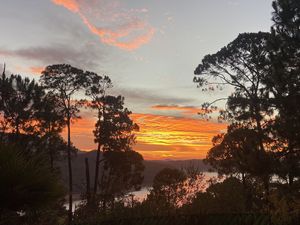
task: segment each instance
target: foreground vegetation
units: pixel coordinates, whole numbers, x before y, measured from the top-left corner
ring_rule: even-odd
[[[213,138],[213,146],[209,151],[205,160],[209,164],[219,173],[221,179],[213,179],[207,182],[201,173],[193,165],[179,170],[166,168],[158,173],[154,179],[152,189],[145,200],[138,200],[128,194],[131,190],[140,190],[143,178],[142,173],[144,169],[142,156],[131,149],[139,126],[130,119],[130,111],[124,107],[124,97],[108,95],[112,83],[109,78],[65,64],[51,65],[45,68],[39,82],[16,75],[7,76],[4,69],[0,83],[0,111],[1,115],[0,140],[0,224],[137,224],[142,222],[148,224],[169,224],[180,221],[184,224],[231,224],[238,224],[244,219],[252,224],[293,224],[299,219],[300,209],[300,31],[300,2],[296,0],[275,0],[273,4],[273,25],[270,33],[265,32],[240,34],[237,38],[215,54],[205,56],[195,71],[194,81],[204,91],[217,91],[227,86],[233,91],[228,98],[217,99],[213,102],[204,103],[202,116],[207,119],[218,110],[216,103],[222,100],[226,102],[226,107],[220,110],[219,120],[226,121],[230,124],[226,132]],[[83,202],[72,212],[73,191],[72,168],[72,157],[76,157],[76,150],[71,141],[72,123],[79,119],[79,111],[85,108],[93,109],[97,116],[94,133],[97,152],[94,181],[90,180],[89,160],[85,159],[86,177],[86,190],[82,195]],[[55,166],[56,160],[66,160],[68,164],[69,185],[67,189],[60,184],[60,172]],[[67,193],[69,207],[68,212],[63,208],[64,197]],[[59,135],[65,127],[67,131],[67,142]]]

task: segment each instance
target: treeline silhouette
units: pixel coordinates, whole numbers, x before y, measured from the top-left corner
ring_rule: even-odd
[[[213,147],[208,151],[205,161],[217,171],[220,177],[207,180],[197,167],[191,165],[181,169],[167,168],[160,171],[155,177],[146,199],[140,200],[131,195],[129,191],[140,190],[143,178],[142,173],[144,169],[142,156],[132,150],[138,125],[129,118],[130,112],[124,105],[124,97],[108,95],[112,83],[109,78],[65,64],[47,66],[43,72],[39,83],[17,75],[6,76],[4,69],[0,83],[1,140],[0,155],[0,224],[175,224],[256,224],[298,224],[300,211],[300,27],[300,0],[274,0],[273,5],[273,24],[270,32],[242,33],[234,40],[215,54],[206,55],[195,71],[194,82],[205,92],[215,92],[227,88],[232,93],[227,97],[203,104],[202,116],[207,119],[211,118],[210,113],[220,112],[218,119],[229,123],[226,133],[216,135],[212,141]],[[73,214],[72,205],[73,199],[72,160],[77,150],[72,144],[71,139],[72,123],[79,119],[80,110],[85,107],[93,109],[97,117],[94,132],[97,153],[95,165],[94,180],[90,179],[90,163],[87,158],[84,162],[86,177],[86,190],[82,195],[82,201]],[[59,182],[59,172],[53,161],[67,159],[69,186],[66,191]],[[63,206],[65,194],[68,194],[69,209],[67,213]],[[67,141],[61,138],[60,132],[67,128]],[[219,110],[217,102],[225,100],[225,107]]]
[[[160,216],[151,217],[133,218],[127,218],[111,220],[104,221],[100,224],[105,225],[141,225],[139,224],[148,225],[158,224],[163,225],[225,225],[223,224],[230,225],[270,225],[272,224],[269,216],[264,214],[201,214],[195,215],[182,215]],[[294,220],[295,224],[297,224],[298,220]]]
[[[108,89],[112,87],[112,83],[108,76],[100,76],[95,73],[81,70],[65,64],[47,66],[43,72],[39,83],[19,75],[6,75],[4,68],[0,82],[0,110],[1,114],[0,147],[1,170],[0,174],[1,186],[0,191],[1,201],[0,205],[1,219],[1,224],[58,224],[66,219],[63,212],[64,195],[68,193],[69,198],[68,223],[71,224],[73,215],[72,211],[73,194],[72,157],[76,155],[77,150],[71,143],[71,124],[80,118],[80,109],[84,107],[94,110],[97,116],[97,120],[93,131],[97,145],[97,158],[95,164],[95,176],[93,187],[89,178],[89,161],[85,158],[87,184],[84,196],[88,203],[96,207],[100,196],[104,209],[106,204],[130,190],[139,190],[143,179],[142,174],[144,169],[142,156],[130,147],[135,143],[135,133],[139,128],[129,117],[131,113],[124,105],[124,96],[114,96],[107,94]],[[69,183],[68,192],[60,185],[59,172],[53,161],[67,159],[68,167],[68,177]],[[61,131],[67,127],[67,142],[61,136]],[[78,99],[78,96],[86,96],[82,99]],[[98,173],[101,166],[101,174]]]

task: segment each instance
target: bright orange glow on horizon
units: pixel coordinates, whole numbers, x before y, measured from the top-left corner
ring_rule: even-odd
[[[137,134],[137,144],[132,148],[144,156],[145,159],[191,159],[204,158],[211,145],[211,141],[212,137],[226,129],[227,125],[225,124],[197,119],[177,117],[148,114],[132,114],[132,119],[140,126],[140,130]],[[93,131],[96,119],[89,117],[77,121],[72,125],[71,130],[72,141],[76,147],[85,151],[89,151],[96,148],[92,131]],[[63,136],[67,135],[65,130]]]
[[[197,119],[177,117],[167,116],[161,116],[149,114],[133,114],[132,118],[140,127],[140,131],[137,135],[138,145],[134,148],[141,153],[146,159],[185,159],[204,158],[211,145],[211,141],[212,137],[221,132],[227,127],[227,125],[210,121],[206,121]]]
[[[30,66],[29,70],[31,73],[40,75],[41,73],[44,69],[44,67],[33,67],[35,66],[31,67]]]

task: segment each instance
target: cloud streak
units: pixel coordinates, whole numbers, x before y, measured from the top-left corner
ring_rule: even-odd
[[[192,106],[188,106],[170,105],[155,105],[150,108],[161,111],[179,111],[186,115],[196,115],[204,110],[201,110],[203,109],[196,107]]]
[[[155,33],[155,29],[151,25],[137,17],[137,14],[148,13],[148,9],[141,9],[127,10],[121,9],[118,3],[114,2],[109,4],[104,1],[97,0],[84,2],[79,0],[52,0],[53,3],[64,7],[70,11],[77,14],[81,19],[82,21],[90,31],[92,33],[98,36],[101,42],[105,44],[114,46],[124,50],[132,51],[138,48],[145,44],[149,43]],[[102,26],[97,26],[100,21]],[[108,26],[103,26],[104,22]]]
[[[136,113],[131,116],[134,121],[140,126],[140,130],[137,134],[137,145],[133,148],[142,154],[147,159],[162,159],[166,158],[181,159],[204,158],[207,152],[212,147],[211,143],[212,137],[226,129],[227,125],[210,121],[206,121],[197,119],[187,118],[149,114],[140,114]],[[77,147],[83,150],[92,150],[96,147],[93,141],[93,136],[92,132],[96,119],[90,116],[80,120],[73,124],[72,129],[72,139]],[[66,136],[66,132],[64,132],[64,136]]]
[[[9,50],[4,48],[0,48],[0,56],[11,57],[15,57],[27,60],[32,60],[42,64],[42,66],[50,64],[61,63],[65,63],[72,64],[76,65],[80,67],[87,67],[92,68],[96,67],[99,63],[99,55],[101,58],[100,52],[96,51],[93,46],[85,45],[80,47],[74,48],[61,44],[52,44],[54,45],[44,46],[29,47],[12,50]],[[32,68],[32,72],[37,72],[37,68]]]
[[[181,146],[188,146],[195,147],[203,145],[211,145],[211,140],[214,135],[218,134],[221,130],[225,129],[226,125],[209,121],[205,121],[197,119],[176,117],[170,116],[164,116],[149,114],[133,114],[132,117],[135,122],[140,125],[141,129],[138,135],[138,141],[145,143],[150,143],[156,145],[163,145],[170,146],[174,145]]]
[[[141,103],[145,102],[150,105],[165,104],[171,103],[176,104],[184,104],[192,102],[194,99],[190,98],[180,97],[175,97],[170,95],[156,94],[160,92],[155,90],[150,89],[132,88],[119,88],[117,92],[114,94],[122,93],[122,94],[126,99],[131,101],[132,102]]]

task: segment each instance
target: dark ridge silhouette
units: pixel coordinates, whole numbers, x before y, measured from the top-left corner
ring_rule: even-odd
[[[147,187],[152,185],[153,180],[156,174],[160,171],[165,168],[181,169],[190,165],[194,165],[196,167],[201,171],[206,172],[211,170],[211,166],[204,164],[203,160],[193,159],[191,160],[144,160],[145,169],[143,174],[144,176],[143,186]],[[85,183],[86,178],[85,175],[85,158],[87,158],[90,164],[90,178],[91,182],[94,178],[95,170],[95,164],[97,152],[93,151],[87,152],[79,151],[77,155],[72,158],[74,178],[74,191],[78,194],[83,193],[86,188]],[[65,184],[67,184],[67,166],[66,162],[59,161],[61,162],[57,162],[57,166],[59,167],[61,172],[62,178]],[[101,169],[100,172],[101,175]]]

